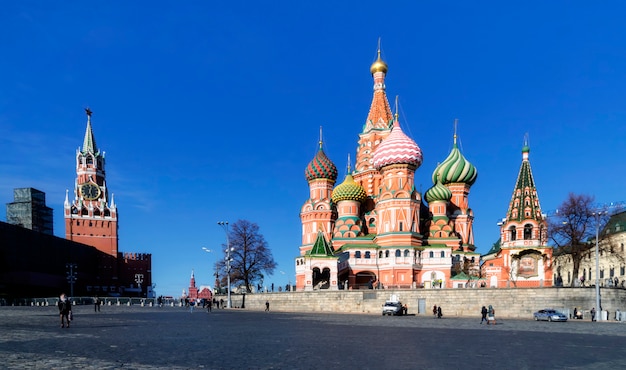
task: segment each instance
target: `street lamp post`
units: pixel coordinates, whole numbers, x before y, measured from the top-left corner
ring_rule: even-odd
[[[202,247],[202,250],[208,253],[212,253],[214,251],[205,247]],[[213,276],[217,274],[214,274],[212,270],[215,268],[213,267],[211,267],[211,274],[208,276]],[[213,290],[214,292],[216,289],[216,288],[214,285]],[[215,285],[215,283],[213,284]]]
[[[596,275],[595,273],[596,280],[595,278],[596,301],[596,321],[602,320],[602,312],[600,304],[600,281],[599,276],[600,272],[599,265],[599,235],[600,217],[607,212],[594,212],[593,215],[595,216],[596,226],[595,255]]]
[[[70,297],[74,298],[74,283],[76,282],[77,278],[77,274],[76,270],[77,268],[77,264],[73,263],[68,263],[67,262],[66,267],[68,269],[67,274],[67,280],[70,284]]]
[[[231,268],[230,264],[231,260],[231,249],[229,241],[228,221],[219,221],[218,223],[224,230],[226,234],[227,247],[226,252],[226,261],[227,283],[227,308],[231,308],[231,291],[230,272]]]

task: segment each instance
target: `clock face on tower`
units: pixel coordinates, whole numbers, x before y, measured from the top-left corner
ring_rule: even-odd
[[[100,195],[100,190],[99,186],[93,183],[86,183],[86,184],[81,185],[80,190],[82,197],[88,200],[93,200],[97,199]]]

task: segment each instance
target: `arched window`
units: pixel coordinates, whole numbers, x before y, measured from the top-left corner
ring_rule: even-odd
[[[533,226],[530,224],[526,224],[524,227],[524,240],[527,240],[532,239],[532,234]]]
[[[383,257],[383,252],[381,251],[379,251],[378,257],[381,258]]]
[[[404,257],[409,257],[409,250],[407,249],[405,250],[404,251]]]
[[[385,253],[385,257],[388,258],[389,256],[389,250],[386,250]]]
[[[515,241],[516,239],[516,230],[515,226],[511,226],[509,229],[509,234],[510,232],[509,238],[510,236],[510,241]]]
[[[441,251],[440,253],[440,257],[443,258],[445,257],[445,251]]]
[[[401,257],[401,252],[398,248],[398,250],[396,250],[395,255],[395,257]]]
[[[434,258],[434,252],[432,251],[429,252],[429,257],[432,258]]]
[[[361,258],[361,253],[360,251],[356,251],[355,254],[355,258]]]
[[[370,251],[366,251],[365,254],[364,258],[366,259],[370,259],[371,258],[371,254]]]

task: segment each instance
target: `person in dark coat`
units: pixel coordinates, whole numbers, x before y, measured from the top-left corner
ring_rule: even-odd
[[[437,318],[440,319],[441,319],[442,315],[442,310],[440,305],[438,308],[437,306]]]
[[[58,303],[59,312],[60,316],[61,324],[61,328],[67,327],[68,329],[70,326],[70,318],[69,318],[71,314],[71,303],[67,298],[65,294],[66,293],[64,293],[60,295],[60,299]]]
[[[488,323],[487,316],[488,311],[486,307],[482,305],[481,314],[482,315],[480,324],[484,323],[482,322],[484,321]]]

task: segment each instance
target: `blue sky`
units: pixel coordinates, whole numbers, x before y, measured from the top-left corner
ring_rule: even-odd
[[[300,208],[309,194],[303,170],[316,153],[320,125],[323,129],[326,154],[336,163],[343,180],[348,153],[354,158],[357,139],[370,107],[373,81],[368,70],[376,55],[378,37],[382,38],[382,56],[389,66],[386,84],[390,103],[399,94],[401,126],[423,150],[424,162],[416,174],[416,183],[423,193],[432,185],[430,177],[438,162],[444,161],[452,146],[453,122],[457,117],[461,152],[480,172],[468,198],[475,214],[475,241],[479,252],[485,253],[500,236],[496,222],[505,215],[519,169],[524,135],[529,133],[531,163],[543,211],[555,210],[570,192],[593,195],[600,204],[624,200],[626,92],[626,28],[622,25],[626,7],[622,2],[533,1],[527,2],[450,1],[432,2],[326,2],[322,1],[226,2],[187,1],[83,2],[20,1],[4,3],[0,18],[0,201],[0,220],[6,221],[4,204],[13,201],[13,187],[34,187],[47,193],[47,203],[55,212],[55,235],[64,236],[63,205],[66,188],[72,190],[75,178],[74,155],[82,141],[86,125],[85,106],[94,110],[92,121],[98,146],[107,152],[107,183],[118,205],[120,250],[153,254],[153,277],[158,294],[177,295],[187,287],[192,268],[199,284],[211,284],[211,265],[219,256],[203,252],[202,246],[218,251],[226,238],[217,221],[246,219],[259,225],[279,265],[270,281],[280,286],[294,280],[294,262],[301,241]]]

